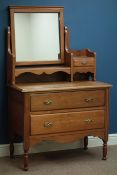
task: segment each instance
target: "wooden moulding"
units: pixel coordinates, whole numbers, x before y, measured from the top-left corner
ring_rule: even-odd
[[[69,32],[67,27],[65,26],[64,30],[65,40],[65,64],[69,66],[73,65],[72,64],[72,58],[73,54],[74,53],[70,52],[69,45]]]
[[[83,138],[83,137],[91,135],[96,137],[97,136],[102,139],[104,139],[105,135],[104,137],[104,129],[95,129],[93,130],[82,131],[78,132],[80,131],[73,132],[69,132],[56,134],[40,135],[30,136],[30,145],[31,147],[36,144],[41,142],[44,141],[48,140],[51,141],[58,143],[73,143],[73,142]]]
[[[71,82],[73,82],[73,54],[74,53],[70,52],[69,43],[69,32],[67,27],[65,26],[64,30],[65,40],[65,64],[69,66],[70,66],[71,70]]]
[[[71,81],[72,81],[75,79],[73,78],[75,73],[79,72],[81,73],[85,73],[89,72],[93,73],[93,79],[95,82],[96,78],[96,53],[91,51],[88,49],[76,50],[70,49],[69,42],[69,32],[67,27],[65,27],[65,64],[70,66],[71,68]],[[83,67],[83,66],[79,68],[80,67],[76,67],[78,66],[74,64],[76,60],[77,63],[77,60],[81,59],[81,61],[84,57],[86,59],[90,58],[90,60],[93,59],[93,63],[92,67]]]
[[[65,54],[68,53],[73,55],[71,56],[75,56],[73,57],[77,56],[81,57],[79,56],[83,57],[81,56],[90,57],[96,57],[96,53],[91,51],[91,50],[86,48],[81,50],[76,50],[70,49],[69,40],[69,31],[67,27],[65,25]]]
[[[90,67],[88,70],[88,67],[84,69],[83,67],[79,69],[77,66],[74,66],[74,59],[78,59],[84,57],[89,57],[96,58],[96,53],[91,51],[88,49],[78,50],[74,50],[70,49],[69,44],[69,32],[67,27],[64,28],[63,7],[34,7],[16,6],[12,6],[8,8],[10,8],[11,26],[11,34],[10,32],[10,28],[9,26],[8,33],[8,59],[7,70],[8,68],[7,75],[7,80],[8,84],[15,84],[15,79],[21,75],[25,73],[30,73],[38,75],[45,74],[49,75],[54,73],[57,72],[64,72],[71,76],[70,80],[71,82],[75,79],[73,79],[75,73],[79,72],[81,73],[85,73],[90,72],[94,74],[94,78],[92,79],[96,80],[96,65],[94,65],[94,67]],[[60,13],[60,37],[61,55],[60,53],[61,60],[55,61],[43,61],[20,62],[16,62],[15,53],[16,55],[15,46],[15,40],[14,21],[14,13],[17,12],[56,12]],[[12,46],[12,51],[11,48],[11,44]],[[53,64],[53,66],[51,65],[49,64]],[[96,60],[95,63],[96,64]]]
[[[31,73],[35,74],[40,75],[44,73],[50,75],[48,74],[52,74],[56,72],[60,72],[60,71],[64,72],[68,74],[70,74],[70,67],[66,66],[68,67],[62,66],[50,66],[52,67],[46,66],[48,67],[45,66],[43,67],[37,67],[31,68],[33,67],[29,68],[28,67],[26,68],[19,68],[19,67],[15,69],[15,77],[17,77],[22,74],[25,73]]]
[[[7,84],[15,84],[15,57],[12,53],[11,48],[11,36],[10,27],[8,27],[8,50],[7,54],[8,58],[7,59]]]

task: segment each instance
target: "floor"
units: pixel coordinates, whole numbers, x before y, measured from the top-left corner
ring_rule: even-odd
[[[86,151],[82,149],[72,150],[45,153],[37,154],[30,155],[29,167],[29,171],[26,171],[28,172],[22,170],[22,166],[23,160],[21,156],[17,156],[15,157],[17,158],[13,159],[8,158],[10,157],[0,158],[0,175],[51,175],[117,175],[117,145],[113,146],[108,147],[108,157],[107,161],[101,160],[102,154],[102,147],[90,148]]]

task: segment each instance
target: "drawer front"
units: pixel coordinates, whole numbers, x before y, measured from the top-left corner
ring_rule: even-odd
[[[31,115],[31,135],[44,134],[54,133],[63,132],[85,130],[100,128],[104,128],[104,110],[97,110],[93,111],[78,112],[64,113],[51,114],[39,115]]]
[[[65,92],[57,93],[39,94],[32,94],[31,97],[31,110],[32,112],[37,111],[48,110],[63,109],[83,107],[87,107],[102,106],[104,105],[105,95],[105,91],[103,90],[94,90],[92,91],[83,91]]]
[[[94,66],[95,64],[95,59],[93,58],[89,58],[85,57],[87,58],[77,58],[73,59],[73,65],[76,66],[84,66],[82,67],[87,66]]]

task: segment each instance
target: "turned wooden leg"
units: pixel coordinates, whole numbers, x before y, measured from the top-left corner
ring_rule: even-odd
[[[28,169],[28,151],[24,150],[24,170],[27,171]]]
[[[10,153],[10,157],[11,159],[15,158],[14,155],[14,139],[12,139],[10,143],[9,149]]]
[[[88,148],[88,136],[85,136],[84,139],[84,150],[87,150]]]
[[[107,158],[107,142],[105,141],[103,141],[103,155],[102,160],[106,160]]]

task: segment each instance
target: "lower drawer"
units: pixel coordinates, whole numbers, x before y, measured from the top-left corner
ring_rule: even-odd
[[[54,133],[63,132],[73,131],[82,130],[93,129],[100,128],[104,128],[104,110],[96,110],[92,111],[77,112],[63,113],[50,114],[36,115],[31,115],[31,135],[44,134]]]

